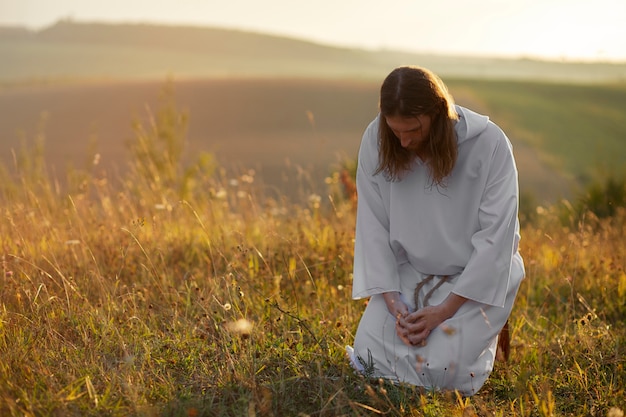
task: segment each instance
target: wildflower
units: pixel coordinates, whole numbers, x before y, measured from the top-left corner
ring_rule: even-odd
[[[345,195],[352,203],[356,203],[357,197],[357,193],[356,184],[350,175],[347,169],[343,169],[341,172],[340,180],[343,186]]]
[[[241,335],[242,337],[246,337],[250,335],[252,330],[253,326],[252,322],[244,318],[243,318],[236,321],[227,323],[226,327],[230,332]]]
[[[287,214],[288,212],[288,210],[284,207],[272,207],[270,210],[270,214],[273,216],[283,216]]]
[[[245,183],[252,184],[254,181],[254,176],[252,175],[245,174],[240,177],[241,181]]]
[[[311,194],[308,198],[309,203],[314,207],[312,208],[319,208],[320,206],[321,198],[319,195],[315,194]]]
[[[227,193],[226,190],[222,189],[220,189],[216,192],[215,197],[218,199],[224,199],[227,197]]]
[[[165,211],[171,212],[173,208],[171,204],[155,204],[155,209],[160,210],[167,210]]]

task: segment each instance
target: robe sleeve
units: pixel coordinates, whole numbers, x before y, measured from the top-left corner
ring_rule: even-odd
[[[354,299],[366,298],[372,295],[390,291],[400,291],[400,281],[397,269],[396,257],[390,245],[389,222],[389,216],[383,201],[378,183],[381,174],[373,175],[378,163],[378,123],[372,122],[364,134],[359,153],[358,165],[356,178],[358,199],[354,254],[353,283],[352,295]]]
[[[503,307],[508,288],[511,281],[511,266],[519,240],[518,207],[518,183],[517,172],[510,143],[504,134],[500,134],[490,159],[485,187],[481,199],[478,216],[479,229],[472,235],[471,242],[474,251],[453,289],[454,294],[489,305]]]

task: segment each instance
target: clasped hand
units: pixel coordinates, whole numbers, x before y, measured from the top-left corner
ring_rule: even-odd
[[[392,292],[383,293],[383,297],[389,311],[396,319],[396,331],[401,340],[407,345],[412,346],[425,345],[426,341],[431,331],[453,315],[467,299],[451,292],[442,303],[437,305],[424,307],[414,312],[410,312],[408,306],[402,299],[399,292]]]
[[[404,313],[400,312],[396,315],[396,330],[398,335],[403,342],[408,345],[413,346],[425,345],[430,332],[438,326],[447,318],[442,307],[438,305],[436,306],[427,306],[414,312],[408,312]]]
[[[424,345],[431,331],[456,313],[460,307],[468,299],[451,292],[442,303],[437,305],[425,307],[411,313],[406,303],[402,300],[399,292],[387,292],[382,295],[388,308],[388,309],[396,318],[396,331],[401,340],[406,344],[411,346]]]

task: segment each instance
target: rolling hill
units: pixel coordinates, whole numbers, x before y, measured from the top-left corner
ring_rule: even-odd
[[[524,59],[504,59],[417,54],[388,50],[364,50],[332,47],[297,39],[211,27],[186,27],[133,24],[86,23],[64,20],[42,30],[32,31],[21,28],[0,28],[0,54],[3,58],[0,67],[0,83],[89,79],[113,79],[162,78],[168,73],[178,78],[235,77],[286,77],[364,79],[379,80],[397,65],[416,64],[430,68],[441,75],[450,77],[536,79],[566,81],[585,81],[626,80],[626,64],[555,62]]]

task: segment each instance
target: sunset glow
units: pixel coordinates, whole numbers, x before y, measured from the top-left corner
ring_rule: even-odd
[[[543,58],[561,60],[626,60],[626,2],[619,0],[599,0],[592,2],[581,0],[452,0],[428,3],[411,0],[392,0],[385,3],[371,0],[322,0],[315,2],[284,0],[270,0],[263,2],[251,0],[232,0],[228,2],[209,0],[168,0],[155,3],[147,0],[98,2],[94,0],[59,0],[51,3],[34,0],[0,0],[0,25],[24,25],[37,30],[61,19],[73,19],[79,21],[140,22],[233,28],[294,37],[332,45],[376,49],[383,48],[432,53]]]

